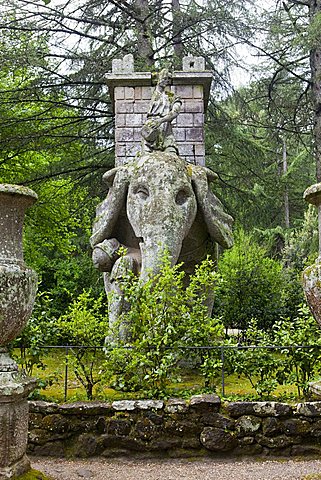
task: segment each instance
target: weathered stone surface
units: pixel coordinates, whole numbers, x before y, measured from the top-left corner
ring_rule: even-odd
[[[292,409],[290,405],[284,403],[274,402],[231,402],[226,407],[229,414],[233,417],[238,417],[244,415],[254,415],[263,417],[274,416],[290,416],[292,413]]]
[[[223,452],[231,450],[237,446],[237,440],[231,433],[221,429],[213,427],[205,427],[201,433],[200,437],[200,441],[203,446],[207,449],[211,451]]]
[[[168,413],[186,413],[188,410],[188,405],[186,401],[182,399],[176,398],[170,398],[166,403],[165,408],[165,412]]]
[[[49,442],[43,445],[35,445],[32,451],[33,455],[43,456],[60,457],[64,457],[65,453],[64,447],[64,443],[61,441],[56,441],[54,442]]]
[[[107,414],[112,411],[111,404],[107,402],[89,401],[87,402],[84,401],[80,402],[76,402],[65,404],[60,405],[58,409],[59,413],[70,415],[78,414],[85,415],[102,415]],[[31,411],[35,411],[33,406]],[[40,409],[39,411],[44,411]]]
[[[316,455],[320,456],[321,452],[321,446],[317,445],[299,444],[301,445],[293,445],[291,449],[291,455],[293,456]]]
[[[262,454],[263,450],[263,446],[256,443],[255,444],[243,445],[237,446],[233,451],[233,456],[241,456],[245,455],[250,456],[258,455]]]
[[[138,420],[133,430],[133,431],[132,435],[136,438],[137,438],[147,441],[145,440],[150,440],[159,430],[159,428],[152,422],[149,419],[145,418],[140,418],[142,419]]]
[[[164,408],[164,402],[161,400],[139,400],[135,402],[135,404],[136,408],[140,410],[160,410]]]
[[[79,435],[76,442],[74,442],[69,453],[73,456],[86,458],[98,455],[102,452],[103,448],[102,446],[101,437],[95,435],[91,433],[86,433]]]
[[[281,429],[283,433],[290,436],[305,435],[309,433],[311,429],[311,426],[309,422],[305,420],[301,419],[297,419],[293,418],[294,419],[288,419],[282,422],[281,425]]]
[[[296,413],[307,417],[314,417],[321,416],[321,402],[304,402],[306,403],[301,403],[297,404]]]
[[[129,435],[131,428],[131,423],[129,420],[121,419],[110,419],[106,424],[106,433],[110,435],[123,436]]]
[[[221,404],[221,400],[217,395],[211,394],[204,394],[200,395],[196,395],[191,397],[190,404],[190,408],[191,408],[199,412],[205,411],[208,412],[218,412]]]
[[[190,417],[189,419],[181,419],[177,420],[169,419],[165,421],[164,426],[164,430],[166,433],[170,433],[174,435],[181,436],[190,435],[194,433],[199,435],[203,428],[202,423],[193,421]]]
[[[218,428],[225,429],[233,430],[235,427],[235,420],[229,418],[218,413],[214,413],[210,412],[209,413],[205,413],[201,415],[200,419],[200,423],[201,423],[208,426],[214,426]]]
[[[268,436],[272,436],[276,434],[281,433],[281,426],[280,421],[278,418],[272,417],[267,417],[269,418],[264,418],[262,422],[262,427],[263,435]]]
[[[261,427],[261,419],[258,417],[253,416],[249,415],[245,415],[237,419],[235,425],[238,436],[254,435]]]
[[[321,420],[314,420],[310,425],[310,432],[313,437],[321,437]]]
[[[38,413],[47,415],[48,414],[55,413],[57,412],[59,407],[58,404],[51,402],[42,401],[38,400],[39,401],[33,401],[29,400],[28,402],[29,406],[29,412],[32,413]]]
[[[134,411],[136,408],[136,402],[132,400],[122,400],[120,401],[116,401],[112,402],[112,408],[116,411]]]
[[[278,449],[290,446],[294,444],[299,443],[301,439],[297,437],[289,437],[285,435],[279,435],[272,438],[273,437],[265,437],[265,436],[261,434],[257,434],[255,437],[256,440],[260,445],[265,446],[271,449]]]

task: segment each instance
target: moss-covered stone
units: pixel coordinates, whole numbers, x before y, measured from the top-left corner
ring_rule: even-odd
[[[53,480],[52,478],[37,470],[31,469],[26,473],[20,476],[16,477],[14,477],[14,480]]]

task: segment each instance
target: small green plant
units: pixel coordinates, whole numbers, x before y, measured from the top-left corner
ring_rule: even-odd
[[[93,392],[94,386],[100,382],[102,378],[102,373],[101,369],[97,367],[98,359],[101,353],[101,349],[95,347],[102,345],[108,328],[108,319],[104,314],[104,296],[93,298],[90,290],[82,293],[70,306],[66,314],[61,316],[58,320],[58,326],[62,337],[66,336],[73,344],[73,348],[69,349],[70,355],[68,360],[74,371],[76,377],[85,389],[87,397],[90,401],[93,397]]]
[[[243,375],[249,380],[252,387],[261,398],[268,398],[277,387],[279,375],[283,368],[283,363],[281,358],[276,361],[276,354],[274,350],[269,348],[264,348],[271,345],[271,339],[269,334],[258,327],[258,322],[252,318],[247,330],[247,336],[248,348],[233,349],[230,353],[230,357],[229,362],[234,365],[234,372],[239,375]]]
[[[114,387],[126,391],[142,391],[144,395],[158,397],[167,395],[169,382],[179,381],[182,363],[200,363],[209,380],[218,369],[206,354],[202,359],[194,347],[215,344],[223,335],[223,326],[219,320],[210,318],[206,301],[213,290],[217,275],[212,261],[208,258],[197,267],[187,286],[185,277],[180,265],[172,266],[166,251],[163,256],[159,274],[142,284],[135,276],[130,274],[123,280],[121,287],[127,301],[132,307],[120,317],[120,324],[127,327],[128,344],[119,343],[108,351],[107,368],[109,379]],[[113,331],[110,336],[117,336],[117,332]],[[182,350],[182,346],[191,348]]]
[[[309,394],[309,383],[319,374],[321,366],[321,331],[315,320],[312,316],[307,306],[303,305],[299,310],[297,317],[293,320],[285,319],[279,321],[274,324],[272,331],[272,339],[275,344],[284,345],[283,353],[286,353],[287,364],[287,368],[285,372],[284,383],[295,383],[299,397],[303,394],[306,398]],[[291,347],[303,346],[309,348],[291,348]]]

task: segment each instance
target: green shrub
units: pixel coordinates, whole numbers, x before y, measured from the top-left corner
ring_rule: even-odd
[[[215,290],[216,298],[214,310],[222,316],[224,324],[230,328],[237,328],[246,330],[252,318],[257,318],[259,328],[268,329],[279,317],[282,312],[282,305],[283,273],[281,263],[266,256],[266,250],[255,242],[252,236],[241,231],[237,234],[234,247],[224,252],[219,261],[218,268],[220,279]]]
[[[115,388],[127,391],[141,390],[146,396],[166,396],[169,381],[178,381],[181,362],[201,362],[203,371],[209,382],[220,365],[213,361],[213,357],[206,353],[200,358],[199,352],[192,349],[188,350],[180,348],[184,346],[191,347],[216,344],[223,334],[223,326],[219,320],[210,318],[206,304],[206,298],[212,292],[217,276],[214,270],[213,262],[208,259],[198,266],[187,287],[184,281],[184,273],[180,269],[180,265],[171,267],[168,254],[164,254],[159,274],[147,281],[143,286],[135,275],[128,275],[124,280],[121,286],[126,299],[131,305],[130,310],[122,315],[119,323],[127,325],[127,333],[130,346],[120,343],[109,350],[107,365],[108,377]],[[118,332],[113,331],[110,335],[115,338]]]

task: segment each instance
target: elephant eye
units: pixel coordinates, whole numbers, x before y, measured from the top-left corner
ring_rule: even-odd
[[[133,193],[139,197],[139,199],[143,200],[144,202],[149,196],[149,191],[147,187],[140,185],[136,187],[135,187],[133,191]]]
[[[175,201],[177,205],[182,205],[187,201],[190,196],[190,192],[184,189],[180,189],[182,190],[179,190],[176,196]]]

